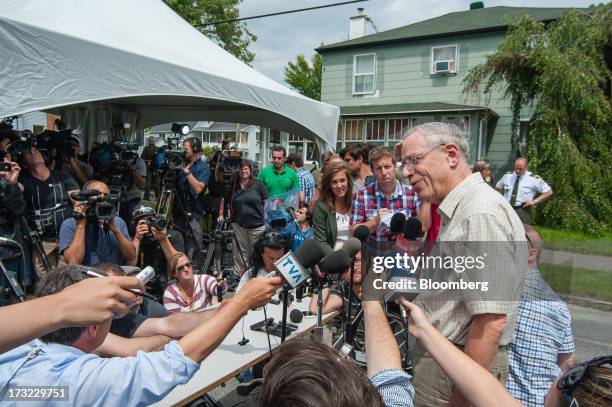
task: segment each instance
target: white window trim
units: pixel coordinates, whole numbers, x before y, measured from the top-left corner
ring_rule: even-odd
[[[387,120],[386,127],[387,125],[386,133],[386,137],[387,141],[401,141],[404,134],[400,134],[399,139],[391,139],[391,136],[389,132],[390,128],[390,121],[393,120],[400,120],[400,122],[405,119],[407,122],[407,126],[405,130],[406,131],[410,130],[411,123],[410,118],[409,116],[402,116],[398,117],[388,117]]]
[[[387,118],[382,118],[378,117],[380,118],[373,118],[367,119],[365,120],[364,131],[364,138],[365,142],[386,142],[387,140],[388,122]],[[380,122],[378,121],[383,121],[384,122],[383,127],[383,134],[382,139],[369,139],[367,133],[368,123],[373,121]]]
[[[449,44],[447,45],[435,46],[431,47],[430,54],[431,55],[430,60],[430,74],[435,75],[440,75],[445,73],[436,73],[434,70],[434,50],[438,49],[443,48],[455,47],[455,66],[453,71],[449,71],[449,73],[457,73],[459,69],[459,44]]]
[[[377,60],[376,53],[368,53],[364,54],[357,54],[353,56],[353,63],[352,86],[352,95],[368,95],[376,93],[376,82]],[[373,88],[371,92],[356,92],[355,89],[356,65],[356,61],[357,57],[370,56],[370,55],[374,56],[374,64],[373,68],[374,68],[372,75],[373,75]],[[367,74],[360,74],[360,76],[364,76]]]

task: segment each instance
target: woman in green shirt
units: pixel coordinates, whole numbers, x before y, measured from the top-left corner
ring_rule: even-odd
[[[350,175],[347,166],[342,162],[335,162],[325,167],[321,180],[320,193],[319,197],[314,206],[313,213],[313,223],[315,239],[320,243],[326,255],[341,247],[344,241],[348,240],[349,234],[349,222],[353,196],[353,187]]]

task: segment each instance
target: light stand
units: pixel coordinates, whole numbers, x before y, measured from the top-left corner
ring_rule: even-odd
[[[285,342],[286,337],[287,319],[288,303],[289,291],[286,281],[283,285],[283,288],[281,294],[283,298],[282,299],[283,307],[282,311],[281,334],[281,343]]]

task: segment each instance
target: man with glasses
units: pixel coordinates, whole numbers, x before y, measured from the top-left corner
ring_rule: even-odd
[[[509,375],[506,387],[511,395],[527,406],[542,406],[547,393],[558,375],[572,366],[575,362],[575,348],[571,326],[571,317],[567,306],[543,279],[539,273],[538,266],[543,244],[540,234],[531,226],[525,225],[526,236],[529,244],[528,257],[528,269],[523,290],[517,312],[517,321],[515,335],[508,347],[509,363]]]
[[[297,177],[296,171],[285,165],[286,151],[284,147],[280,146],[275,146],[272,150],[272,164],[260,171],[257,178],[264,184],[270,196],[275,196],[300,187],[300,184]]]
[[[72,216],[72,206],[69,194],[79,190],[79,185],[67,172],[57,169],[49,169],[41,152],[37,148],[33,147],[23,153],[21,159],[22,169],[19,179],[29,214],[28,219],[30,226],[34,231],[38,232],[42,239],[42,246],[52,267],[57,267],[60,263],[59,245],[58,241],[61,224]],[[34,249],[32,255],[32,262],[34,270],[39,278],[46,272],[41,255]]]
[[[396,164],[395,156],[389,148],[381,146],[374,148],[369,155],[369,159],[376,181],[356,192],[350,221],[352,232],[360,225],[366,225],[370,231],[370,239],[380,243],[388,241],[388,232],[391,219],[394,213],[401,212],[408,217],[413,217],[417,216],[421,203],[411,185],[402,185],[396,178],[395,168]]]
[[[87,212],[87,206],[77,203],[74,212],[74,216],[67,219],[61,225],[59,236],[59,247],[60,253],[68,264],[92,265],[101,262],[116,264],[133,264],[136,259],[137,251],[130,238],[125,221],[120,216],[114,216],[109,220],[105,221],[90,217]],[[110,191],[107,185],[100,181],[93,181],[85,185],[85,189],[96,190],[101,195],[109,196]]]
[[[472,173],[469,163],[469,149],[466,135],[457,125],[431,122],[415,127],[406,134],[401,150],[403,173],[423,201],[438,204],[441,223],[436,250],[463,257],[468,253],[485,258],[485,267],[466,271],[453,266],[427,269],[427,279],[443,281],[465,278],[475,281],[487,281],[488,290],[432,290],[419,295],[414,302],[425,310],[428,318],[441,333],[474,360],[504,383],[508,373],[507,346],[513,335],[516,316],[516,301],[520,293],[527,264],[524,228],[517,215],[508,202],[484,182],[480,173]],[[415,353],[415,406],[468,406],[468,402],[423,347],[417,345]],[[487,247],[492,251],[484,255],[482,247]]]

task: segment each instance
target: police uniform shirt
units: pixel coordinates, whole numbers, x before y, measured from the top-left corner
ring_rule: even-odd
[[[512,194],[515,182],[517,176],[515,172],[506,173],[496,184],[496,188],[503,189],[503,194],[505,198],[513,206],[517,206],[522,205],[525,201],[534,199],[538,193],[545,193],[552,189],[542,178],[528,171],[526,171],[520,178],[518,187],[516,203],[512,200]]]

